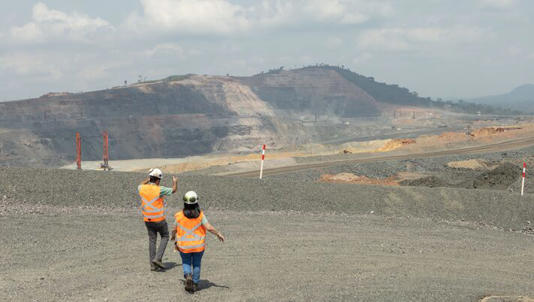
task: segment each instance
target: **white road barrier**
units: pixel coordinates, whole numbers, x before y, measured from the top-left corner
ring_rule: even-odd
[[[259,179],[262,179],[263,173],[264,162],[265,156],[265,152],[266,146],[264,143],[262,146],[261,161],[260,170],[260,174]]]
[[[522,177],[521,192],[521,196],[523,196],[524,192],[524,188],[526,173],[526,163],[524,162],[523,166]]]

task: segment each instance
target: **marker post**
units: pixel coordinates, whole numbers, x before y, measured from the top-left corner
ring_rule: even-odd
[[[521,196],[525,195],[524,194],[524,188],[526,173],[526,162],[524,162],[523,166],[522,177],[521,192]]]
[[[260,170],[260,174],[259,179],[262,179],[263,173],[264,162],[265,156],[265,152],[266,146],[264,143],[262,146],[261,161]]]
[[[82,169],[81,162],[81,140],[80,133],[78,132],[76,132],[76,161],[77,169],[80,170]]]

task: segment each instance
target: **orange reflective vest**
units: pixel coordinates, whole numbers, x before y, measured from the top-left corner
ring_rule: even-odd
[[[202,224],[203,213],[201,210],[199,217],[191,219],[184,216],[183,211],[181,211],[175,214],[176,226],[176,240],[178,249],[182,252],[185,253],[201,252],[205,250],[205,244],[206,228]]]
[[[142,200],[142,212],[145,222],[157,222],[165,220],[165,204],[164,200],[160,195],[160,186],[152,184],[141,185],[139,192],[139,194]]]

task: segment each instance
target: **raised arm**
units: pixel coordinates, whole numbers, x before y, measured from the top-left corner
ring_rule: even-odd
[[[174,194],[177,190],[177,186],[178,178],[175,176],[173,176],[173,182],[172,193]]]
[[[207,231],[208,231],[216,236],[222,242],[224,242],[225,239],[223,235],[218,231],[208,222],[205,226]]]
[[[148,183],[149,183],[150,179],[151,178],[147,178],[141,182],[140,185],[144,185]]]

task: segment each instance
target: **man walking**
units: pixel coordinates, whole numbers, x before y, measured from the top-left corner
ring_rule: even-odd
[[[177,178],[173,176],[173,189],[159,185],[162,177],[162,172],[158,168],[149,170],[149,177],[142,182],[138,187],[138,191],[141,198],[141,208],[145,225],[147,229],[149,238],[149,252],[151,271],[157,271],[165,268],[162,262],[163,255],[167,245],[169,238],[168,226],[166,220],[166,203],[163,196],[169,196],[177,191]],[[161,237],[159,247],[156,252],[157,233]]]

